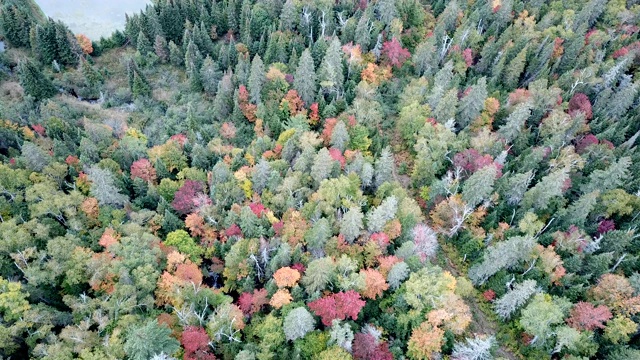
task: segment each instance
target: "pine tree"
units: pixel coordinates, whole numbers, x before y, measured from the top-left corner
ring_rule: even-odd
[[[28,60],[20,63],[18,69],[18,76],[25,93],[33,97],[37,102],[54,96],[57,92],[51,80],[43,74],[36,64]]]
[[[524,102],[517,105],[511,113],[507,118],[505,124],[499,128],[498,133],[509,143],[513,142],[517,137],[520,133],[526,122],[531,115],[532,104],[528,102]]]
[[[519,262],[530,258],[532,249],[536,243],[534,238],[527,236],[517,236],[491,246],[484,252],[483,261],[480,263],[471,267],[468,276],[475,285],[483,284],[488,278],[502,269],[509,268],[519,263]]]
[[[325,147],[319,150],[314,159],[310,174],[312,178],[318,185],[325,179],[331,177],[334,172],[336,162],[331,156],[329,152]]]
[[[56,58],[54,59],[65,65],[74,66],[78,64],[79,58],[82,53],[76,39],[64,23],[60,22],[55,23],[55,38],[57,50]]]
[[[167,62],[169,59],[169,54],[168,45],[165,37],[161,36],[162,35],[158,35],[155,37],[154,46],[154,51],[156,55],[163,63]]]
[[[624,184],[625,181],[629,179],[629,167],[631,166],[632,162],[630,157],[623,157],[613,163],[604,170],[594,170],[589,176],[589,182],[581,187],[581,191],[586,194],[597,190],[603,192],[616,188]]]
[[[395,217],[398,206],[398,202],[396,196],[390,196],[383,201],[379,206],[374,208],[367,213],[367,226],[368,230],[372,233],[378,232],[382,230],[387,222],[391,220]]]
[[[330,144],[334,147],[338,149],[341,153],[345,151],[350,141],[350,137],[346,126],[343,121],[339,121],[334,128],[331,135]]]
[[[294,0],[286,0],[283,6],[280,14],[279,23],[279,29],[282,31],[291,30],[289,31],[294,31],[298,23],[299,16],[298,11],[294,2]]]
[[[149,40],[145,34],[141,31],[138,33],[136,45],[137,43],[137,51],[142,55],[140,56],[146,57],[149,53],[153,52],[153,49]]]
[[[192,90],[197,92],[203,90],[203,84],[200,71],[203,61],[202,56],[198,48],[193,41],[189,41],[185,55],[185,64],[187,75],[190,81],[190,85]]]
[[[506,89],[514,89],[518,87],[520,77],[525,67],[528,48],[526,46],[510,61],[503,78],[504,84]]]
[[[293,87],[298,93],[307,106],[311,105],[316,95],[316,76],[314,68],[314,63],[309,49],[307,47],[302,53],[295,73]]]
[[[521,283],[516,284],[515,286],[494,303],[496,313],[501,319],[506,320],[510,318],[517,310],[527,302],[529,298],[538,292],[541,292],[535,280],[526,280]]]
[[[179,46],[178,46],[171,40],[168,47],[169,49],[169,59],[171,64],[177,67],[183,66],[185,57],[183,55],[182,51]]]
[[[179,349],[179,345],[178,341],[171,337],[171,330],[164,326],[158,324],[157,320],[151,320],[144,325],[134,328],[126,339],[124,346],[124,350],[131,359],[136,360],[146,360],[151,358],[155,355],[161,353],[172,354]]]
[[[363,228],[363,220],[364,216],[359,208],[353,207],[348,210],[344,215],[340,223],[340,232],[344,237],[347,242],[352,243],[360,234],[360,232]]]
[[[486,78],[482,76],[471,89],[469,93],[461,99],[458,109],[458,115],[456,118],[461,128],[465,128],[479,116],[484,107],[484,103],[488,95],[487,91]]]
[[[493,191],[494,184],[498,173],[496,166],[492,164],[484,167],[477,171],[468,178],[463,185],[462,198],[468,205],[474,208],[484,201],[488,200]]]
[[[337,37],[332,39],[326,51],[318,72],[318,79],[319,77],[321,87],[330,93],[335,93],[338,95],[342,93],[344,79],[343,70],[341,45],[339,40]]]
[[[389,147],[385,147],[382,151],[379,158],[375,161],[375,179],[374,183],[377,188],[385,182],[394,180],[395,164],[393,156]]]
[[[266,80],[265,73],[264,65],[259,55],[255,55],[251,64],[251,68],[248,82],[248,86],[250,94],[250,98],[253,103],[258,104],[261,102],[261,96],[262,88]]]

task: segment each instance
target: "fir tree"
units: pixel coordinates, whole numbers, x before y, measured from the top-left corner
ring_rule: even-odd
[[[25,93],[33,97],[37,102],[54,96],[57,92],[53,84],[49,78],[43,74],[36,64],[28,60],[20,63],[18,69],[18,76]]]
[[[250,98],[253,103],[259,104],[261,101],[261,96],[262,88],[266,80],[265,75],[265,71],[263,62],[259,55],[255,55],[251,64],[251,69],[248,81],[248,86],[250,94]]]
[[[343,87],[344,78],[343,74],[342,53],[340,42],[338,38],[334,38],[330,43],[327,49],[318,73],[318,79],[319,77],[321,87],[330,93],[336,93],[336,95],[340,95],[342,91]]]
[[[185,57],[183,55],[182,51],[179,46],[178,46],[172,41],[170,41],[168,46],[169,50],[169,59],[171,64],[178,67],[183,65]]]
[[[200,71],[203,61],[202,56],[198,48],[192,40],[188,45],[185,55],[185,64],[187,75],[189,79],[191,88],[194,91],[201,91],[203,88],[203,84]]]
[[[316,95],[316,76],[314,68],[314,63],[309,49],[305,49],[302,53],[294,77],[293,89],[296,89],[299,95],[307,106],[311,105]]]
[[[385,147],[382,151],[379,158],[375,161],[375,186],[378,187],[384,183],[384,182],[391,181],[394,179],[395,166],[394,159],[389,147]]]

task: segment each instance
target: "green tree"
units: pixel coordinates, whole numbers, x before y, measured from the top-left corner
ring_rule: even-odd
[[[20,62],[18,69],[18,77],[25,93],[33,97],[37,102],[52,97],[58,92],[49,78],[43,74],[37,65],[29,60]]]
[[[347,242],[351,243],[359,236],[361,231],[363,228],[363,219],[364,217],[359,207],[352,207],[345,213],[340,223],[340,232],[345,238]]]
[[[172,331],[168,328],[159,324],[156,320],[151,320],[141,326],[135,327],[131,330],[124,345],[124,350],[131,359],[136,360],[146,360],[150,359],[155,355],[162,353],[167,354],[174,354],[179,348],[179,342],[170,336]]]
[[[186,255],[190,258],[192,262],[196,263],[200,263],[200,256],[203,252],[202,248],[196,244],[195,240],[189,236],[187,232],[183,230],[175,230],[167,235],[167,237],[164,243],[168,246],[172,246],[176,247],[178,251]]]
[[[248,86],[250,94],[250,98],[253,103],[259,104],[261,101],[261,94],[263,86],[266,80],[265,73],[264,65],[259,55],[255,55],[253,59],[251,64],[251,68],[248,82]]]
[[[295,72],[294,79],[293,88],[297,90],[298,94],[308,107],[313,102],[316,94],[316,76],[313,59],[308,48],[302,52],[302,53]]]
[[[342,93],[344,80],[341,45],[339,39],[336,37],[333,38],[328,47],[318,72],[318,79],[319,77],[321,87],[328,93],[334,93],[339,96]]]
[[[309,311],[303,307],[299,307],[290,311],[286,316],[283,323],[284,332],[287,340],[295,340],[303,337],[315,328],[315,320]]]

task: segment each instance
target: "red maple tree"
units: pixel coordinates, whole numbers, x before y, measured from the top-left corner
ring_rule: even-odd
[[[331,326],[333,319],[343,320],[350,316],[354,320],[356,320],[360,311],[366,302],[360,299],[360,294],[350,289],[349,291],[336,293],[311,302],[307,306],[317,315],[321,317],[322,323],[326,326]]]
[[[184,360],[214,360],[216,359],[215,355],[210,352],[209,342],[210,340],[204,328],[192,326],[187,326],[181,336],[181,343],[185,350]]]
[[[578,330],[586,330],[590,331],[598,328],[602,329],[606,326],[602,324],[612,318],[612,313],[606,305],[600,305],[596,307],[592,304],[587,302],[578,302],[571,311],[569,319],[567,321],[568,325]]]
[[[368,333],[355,333],[354,340],[352,347],[353,351],[353,357],[358,360],[392,360],[393,356],[389,350],[387,342],[382,342],[372,335]]]
[[[400,44],[395,36],[391,41],[388,41],[383,44],[382,52],[383,56],[388,63],[396,68],[400,68],[403,64],[411,55],[409,51]]]
[[[195,210],[195,204],[194,199],[196,199],[199,194],[203,192],[204,188],[200,182],[192,180],[186,180],[184,184],[175,194],[173,202],[171,204],[174,209],[179,213],[183,215],[189,214]]]

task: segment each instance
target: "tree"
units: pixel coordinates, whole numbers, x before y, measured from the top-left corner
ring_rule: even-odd
[[[414,329],[408,342],[408,347],[407,354],[411,359],[424,360],[433,359],[432,354],[440,351],[444,343],[444,331],[441,329],[432,325],[427,321],[425,321],[418,327]]]
[[[391,269],[387,275],[387,281],[389,285],[392,290],[396,290],[407,277],[410,272],[409,266],[403,261],[402,262],[396,263]]]
[[[547,294],[539,293],[532,300],[527,307],[522,310],[522,314],[520,318],[519,323],[526,332],[535,337],[530,343],[535,346],[544,346],[548,340],[552,338],[555,333],[554,329],[563,322],[564,317],[570,306],[570,302],[563,298],[553,297]]]
[[[331,326],[334,320],[344,320],[350,317],[354,320],[357,320],[359,312],[365,306],[366,302],[360,298],[360,294],[352,290],[347,290],[349,291],[336,293],[308,303],[308,308],[321,318],[322,323],[326,326]]]
[[[124,350],[131,359],[136,360],[146,360],[151,358],[155,355],[160,353],[171,354],[175,353],[179,348],[179,342],[170,336],[171,330],[166,327],[161,325],[154,319],[141,326],[133,328],[130,332],[124,345]]]
[[[187,326],[181,334],[181,343],[185,351],[184,360],[215,360],[216,358],[214,354],[213,354],[209,345],[210,339],[203,327]]]
[[[458,108],[458,113],[456,118],[461,128],[465,128],[475,120],[480,114],[484,107],[485,101],[488,95],[487,89],[486,78],[482,77],[477,82],[460,101]]]
[[[396,37],[393,37],[391,41],[386,41],[383,45],[382,51],[383,57],[390,65],[397,68],[401,68],[405,61],[411,57],[410,52],[402,46]]]
[[[301,276],[299,271],[288,267],[282,267],[275,272],[273,276],[277,286],[280,288],[287,287],[292,287],[296,285]]]
[[[94,49],[93,48],[91,40],[85,35],[83,34],[76,34],[76,39],[83,53],[88,55],[92,53]]]
[[[128,197],[120,193],[119,189],[115,185],[116,180],[112,172],[108,170],[102,169],[94,165],[86,172],[91,182],[90,192],[92,196],[96,198],[101,205],[109,205],[119,207],[124,206],[128,201]]]
[[[137,37],[136,46],[138,52],[145,58],[148,54],[153,52],[153,48],[149,40],[144,33],[145,32],[140,31]]]
[[[318,79],[319,77],[321,87],[328,93],[335,93],[339,97],[342,92],[344,79],[343,73],[342,54],[340,40],[336,37],[334,37],[328,47],[318,72]]]
[[[183,230],[176,230],[168,234],[164,244],[168,246],[173,246],[180,252],[186,255],[190,258],[192,262],[197,263],[201,262],[199,258],[203,251],[201,247],[196,244],[193,238],[191,238],[187,232]]]
[[[490,360],[494,358],[491,353],[491,349],[497,344],[494,336],[483,336],[475,335],[474,338],[466,338],[464,342],[455,342],[451,358],[453,360]]]
[[[520,261],[529,259],[534,246],[536,242],[534,238],[530,236],[515,236],[491,246],[485,251],[482,262],[471,267],[468,275],[472,282],[476,285],[482,284],[491,276],[502,269],[507,269],[519,263]]]
[[[266,80],[264,65],[259,55],[255,55],[251,64],[251,68],[248,83],[250,98],[253,103],[259,104],[261,101],[261,94],[263,86]]]
[[[350,360],[351,358],[350,354],[352,350],[352,344],[354,337],[353,333],[349,325],[347,324],[342,325],[339,320],[333,320],[331,326],[330,337],[328,345],[336,345],[342,348],[349,353],[345,354]],[[327,357],[328,360],[337,359],[334,357]]]
[[[36,64],[29,60],[20,62],[18,69],[18,75],[20,83],[26,94],[32,96],[37,102],[54,96],[58,92],[49,78],[43,74]]]
[[[393,156],[391,151],[389,147],[385,147],[380,154],[380,156],[375,162],[375,179],[374,183],[377,188],[385,182],[394,180],[395,169],[395,165]]]
[[[384,291],[388,289],[389,286],[386,282],[384,276],[374,269],[364,269],[360,271],[360,274],[364,275],[365,281],[365,288],[360,291],[364,298],[375,299],[382,296]]]
[[[443,271],[439,268],[434,266],[429,266],[412,273],[409,278],[405,283],[406,289],[405,299],[408,305],[417,310],[421,311],[426,308],[435,308],[440,307],[454,288],[456,280],[449,272]]]
[[[369,231],[373,233],[381,231],[384,227],[388,221],[392,220],[395,216],[398,208],[398,202],[396,196],[390,196],[384,200],[379,206],[372,209],[367,213],[367,226]]]
[[[462,200],[469,206],[473,208],[488,200],[493,191],[494,182],[498,176],[498,168],[493,164],[485,166],[471,175],[464,183],[462,193]]]
[[[156,55],[160,60],[160,61],[164,63],[168,61],[169,59],[169,50],[166,38],[160,35],[156,35],[154,42],[154,51]]]
[[[203,58],[201,53],[199,49],[195,43],[191,39],[186,48],[184,65],[185,63],[186,72],[190,82],[191,89],[194,91],[201,91],[203,88],[203,84],[200,71],[203,64]]]
[[[613,316],[607,306],[603,305],[595,306],[593,304],[585,302],[577,302],[572,309],[567,324],[572,327],[580,331],[585,331],[583,330],[591,331],[597,328],[601,329],[605,328],[604,322],[610,320]]]
[[[526,280],[521,283],[517,284],[510,290],[494,303],[496,314],[504,320],[509,319],[514,312],[528,301],[529,298],[541,290],[539,289],[535,280]]]
[[[316,80],[317,82],[313,59],[308,48],[302,52],[302,53],[295,72],[294,79],[293,88],[296,89],[301,98],[308,107],[313,102],[316,94]]]
[[[203,196],[204,187],[201,182],[192,180],[186,180],[183,186],[175,193],[174,198],[171,205],[179,214],[184,215],[188,214],[194,211],[197,207],[197,200],[198,196]]]
[[[434,257],[438,249],[437,233],[431,228],[425,224],[418,224],[413,228],[412,232],[413,238],[414,248],[421,260],[423,262]]]
[[[312,315],[303,307],[299,307],[290,311],[286,316],[283,323],[283,327],[286,339],[292,341],[303,337],[315,328],[315,321]]]
[[[629,177],[629,172],[628,170],[632,162],[630,157],[621,157],[618,161],[614,162],[604,170],[595,170],[589,175],[589,180],[585,185],[581,187],[581,191],[586,194],[598,190],[602,192],[620,187]]]
[[[310,175],[315,181],[318,185],[325,179],[331,177],[334,171],[336,162],[331,156],[327,148],[324,147],[319,150],[314,159]]]
[[[331,134],[330,143],[334,148],[338,149],[341,153],[345,151],[350,142],[350,137],[346,126],[343,121],[339,121],[334,128]]]
[[[638,325],[632,320],[626,317],[621,315],[617,315],[607,323],[607,325],[604,331],[604,337],[609,341],[614,344],[620,344],[628,342],[631,334],[633,334],[637,331]]]
[[[305,286],[307,293],[312,294],[325,288],[332,278],[335,267],[334,261],[328,257],[323,257],[325,258],[316,259],[310,262],[300,282]]]
[[[363,221],[362,221],[364,217],[359,207],[351,207],[344,215],[340,223],[340,232],[344,237],[347,242],[351,243],[359,236],[361,231],[363,227]]]
[[[355,333],[352,347],[353,351],[353,357],[358,360],[393,360],[393,356],[388,347],[388,344],[379,338],[381,334],[375,329],[369,325],[364,327],[363,332]]]
[[[155,169],[149,160],[145,158],[136,161],[132,163],[130,170],[131,175],[131,179],[139,178],[147,182],[155,183],[157,178]]]

